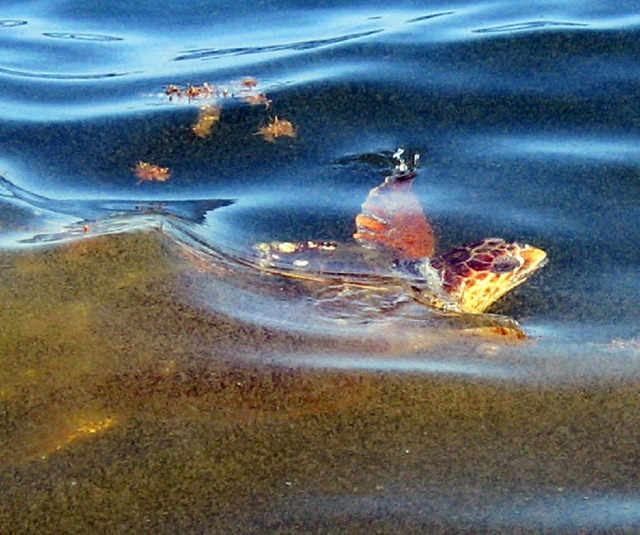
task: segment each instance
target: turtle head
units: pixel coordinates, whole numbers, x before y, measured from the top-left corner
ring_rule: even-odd
[[[502,296],[525,281],[531,274],[544,265],[547,255],[543,250],[526,244],[516,243],[509,243],[497,238],[490,238],[465,246],[459,247],[431,259],[431,266],[440,271],[444,290],[458,304],[461,311],[479,313],[484,311]]]
[[[436,307],[440,303],[442,308],[470,313],[481,313],[506,293],[526,281],[528,277],[546,263],[547,255],[543,250],[526,244],[510,243],[498,238],[490,238],[464,246],[457,247],[443,254],[426,259],[414,265],[414,273],[421,275],[427,284],[423,291],[428,301],[431,295],[435,295]]]

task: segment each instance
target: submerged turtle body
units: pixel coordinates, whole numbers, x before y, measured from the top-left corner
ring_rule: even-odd
[[[488,238],[466,245],[460,246],[441,254],[435,254],[436,244],[435,233],[411,187],[416,173],[401,162],[393,173],[379,186],[371,190],[355,220],[357,229],[354,236],[362,251],[360,263],[337,267],[341,262],[347,264],[351,257],[343,252],[353,249],[347,245],[324,241],[296,243],[274,242],[256,245],[260,264],[264,269],[285,276],[335,284],[341,282],[345,285],[379,289],[385,286],[402,287],[405,293],[416,301],[437,310],[462,313],[482,313],[507,292],[526,281],[529,276],[545,264],[547,255],[544,251],[531,245],[515,242],[510,243],[500,238]],[[367,248],[376,254],[366,255]]]

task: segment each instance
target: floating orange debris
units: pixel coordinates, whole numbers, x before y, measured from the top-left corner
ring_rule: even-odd
[[[199,97],[210,98],[218,95],[218,89],[205,82],[200,86],[196,86],[189,84],[184,92],[185,96],[192,100]]]
[[[161,167],[157,165],[146,162],[139,161],[134,168],[135,173],[139,180],[138,183],[150,181],[163,182],[169,180],[171,177],[171,173],[168,167]]]
[[[172,100],[174,96],[178,97],[182,96],[182,91],[179,86],[173,85],[168,85],[165,89],[165,93],[169,98],[169,100]]]
[[[198,115],[198,119],[196,123],[192,128],[192,130],[196,136],[203,138],[211,135],[214,126],[219,122],[221,114],[221,110],[219,106],[215,105],[206,105],[201,108]]]
[[[241,80],[241,85],[248,88],[255,88],[258,84],[258,80],[252,77],[248,77]]]
[[[295,138],[297,135],[297,131],[291,122],[287,120],[283,120],[275,117],[272,122],[268,125],[259,129],[256,135],[261,135],[266,141],[273,142],[279,137],[288,137]]]
[[[239,81],[232,82],[231,84],[223,86],[217,86],[205,82],[200,85],[194,85],[189,83],[184,87],[174,84],[166,85],[164,92],[168,97],[170,101],[176,98],[185,98],[190,101],[208,99],[217,99],[240,98],[246,99],[250,98],[255,100],[254,104],[259,104],[266,103],[266,97],[262,94],[255,91],[259,81],[253,77],[246,77]]]
[[[196,86],[188,85],[186,91],[185,89],[185,94],[189,99],[193,99],[196,98],[202,94],[204,94],[204,91],[202,87],[198,86]]]
[[[265,94],[261,93],[255,93],[251,94],[243,95],[243,100],[247,103],[253,106],[258,105],[264,104],[266,109],[270,109],[272,101],[267,98]]]
[[[195,135],[202,138],[211,135],[216,124],[221,120],[221,109],[229,103],[241,101],[252,106],[264,105],[267,110],[271,109],[272,102],[265,93],[257,89],[259,83],[257,78],[248,76],[225,85],[215,85],[205,82],[200,85],[195,85],[188,83],[185,87],[173,84],[165,86],[165,95],[171,100],[184,98],[190,103],[208,101],[200,110],[197,122],[192,126],[192,130]],[[290,121],[281,119],[276,116],[269,124],[260,128],[256,134],[261,136],[270,143],[281,137],[297,138],[297,130]],[[135,170],[141,181],[152,180],[165,180],[169,177],[164,178],[163,168],[156,168],[146,167],[142,164]]]
[[[220,94],[220,90],[206,82],[201,85],[195,85],[189,84],[184,88],[174,84],[171,84],[165,87],[165,93],[169,98],[169,100],[173,100],[174,97],[180,98],[184,97],[190,100],[201,98],[217,98]]]

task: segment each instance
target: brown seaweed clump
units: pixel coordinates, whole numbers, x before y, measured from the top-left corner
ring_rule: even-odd
[[[272,100],[268,99],[264,93],[254,92],[253,93],[247,94],[242,97],[243,101],[251,106],[264,105],[266,109],[271,109]]]
[[[174,98],[187,98],[189,101],[200,98],[218,98],[222,92],[219,88],[213,86],[206,82],[201,85],[196,85],[188,84],[183,88],[177,85],[173,84],[166,86],[165,93],[168,97],[170,101]]]
[[[257,79],[253,77],[247,77],[243,79],[242,79],[240,83],[243,87],[249,88],[253,88],[257,87],[258,83]]]
[[[181,97],[182,95],[182,90],[179,86],[171,84],[171,85],[166,86],[165,90],[165,94],[167,95],[170,101],[175,97]]]
[[[189,102],[196,100],[211,100],[218,101],[224,99],[241,99],[252,105],[259,104],[266,104],[269,102],[265,95],[256,89],[259,83],[257,79],[252,77],[248,77],[241,80],[225,85],[215,85],[205,82],[200,85],[194,85],[189,83],[184,87],[174,84],[166,85],[164,93],[170,100],[186,98]]]
[[[205,82],[200,86],[196,86],[188,84],[186,89],[184,93],[188,99],[192,100],[200,97],[209,98],[218,96],[219,92],[218,88],[209,84]]]
[[[220,120],[221,112],[221,108],[215,104],[207,105],[202,107],[199,112],[197,121],[192,128],[192,130],[196,136],[203,138],[211,135],[214,127]]]
[[[192,125],[192,130],[196,136],[203,138],[211,135],[215,126],[220,120],[222,107],[227,102],[234,101],[240,101],[251,106],[263,105],[266,109],[270,109],[272,102],[265,94],[257,89],[259,82],[255,77],[246,77],[240,80],[223,85],[216,85],[205,82],[200,85],[196,85],[189,83],[184,86],[172,84],[166,86],[164,92],[170,101],[185,99],[188,103],[199,102],[207,102],[201,107],[196,124]],[[277,126],[273,138],[283,135],[292,135],[279,133],[285,125],[284,123]]]
[[[135,165],[134,171],[139,180],[138,179],[138,184],[142,182],[165,182],[171,178],[171,173],[169,167],[163,167],[146,162],[140,161]]]
[[[289,137],[294,138],[298,135],[296,129],[290,121],[281,119],[275,117],[268,125],[260,128],[256,134],[257,135],[261,135],[266,141],[273,142],[279,137]]]

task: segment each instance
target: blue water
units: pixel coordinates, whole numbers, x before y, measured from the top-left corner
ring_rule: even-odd
[[[9,180],[39,194],[65,198],[234,198],[238,204],[217,218],[231,229],[235,240],[320,238],[348,239],[359,204],[380,177],[379,169],[335,164],[346,157],[410,146],[423,153],[421,176],[416,187],[441,236],[441,248],[493,234],[533,243],[549,251],[551,263],[527,293],[536,296],[534,323],[553,324],[576,316],[580,322],[602,324],[605,338],[635,337],[638,318],[637,256],[639,183],[634,139],[639,118],[635,61],[638,17],[629,6],[579,2],[553,7],[546,4],[466,3],[375,5],[236,5],[191,2],[149,7],[103,2],[96,5],[39,2],[5,7],[0,23],[2,98],[2,167]],[[177,99],[170,103],[162,91],[167,84],[232,84],[250,75],[273,103],[271,111],[227,102],[220,132],[204,140],[190,138],[188,128],[200,103]],[[300,136],[270,145],[253,133],[273,115],[285,116],[299,128]],[[130,170],[138,160],[156,160],[174,170],[170,183],[138,185]],[[296,235],[279,235],[274,230],[293,218]]]
[[[248,250],[257,241],[323,239],[348,240],[353,231],[353,219],[368,191],[380,182],[385,170],[370,159],[402,146],[419,151],[423,159],[415,189],[437,229],[440,250],[491,235],[527,242],[547,250],[550,261],[543,271],[496,306],[494,312],[515,317],[537,341],[504,362],[466,363],[464,356],[444,362],[412,355],[391,362],[337,355],[301,355],[298,364],[334,368],[428,373],[457,373],[524,380],[528,374],[566,378],[580,365],[590,377],[636,377],[640,313],[640,66],[640,14],[632,1],[515,2],[511,1],[386,2],[227,2],[196,0],[163,2],[4,1],[0,13],[0,173],[9,183],[44,198],[93,204],[108,201],[225,199],[233,203],[213,210],[190,225],[205,243],[232,250]],[[62,235],[87,216],[83,208],[63,211],[55,201],[47,207],[15,199],[10,188],[0,187],[0,243],[7,249],[32,247],[34,235]],[[165,86],[208,83],[232,88],[249,76],[272,102],[270,109],[226,98],[220,123],[212,135],[200,140],[190,131],[202,102],[166,98]],[[172,179],[164,183],[138,183],[132,169],[139,160],[171,167]],[[299,135],[270,143],[254,134],[276,116],[292,121]]]

